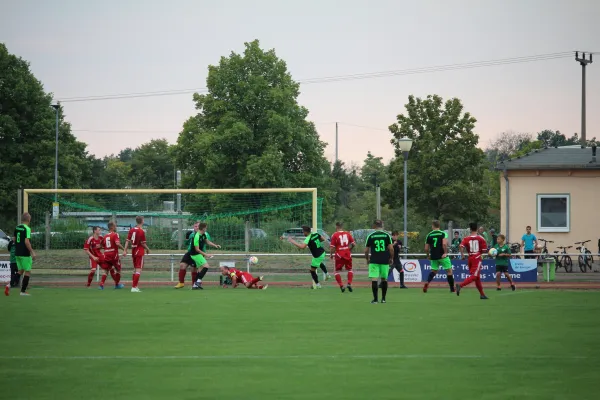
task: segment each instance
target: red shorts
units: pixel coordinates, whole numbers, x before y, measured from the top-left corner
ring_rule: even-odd
[[[482,261],[481,257],[469,257],[468,260],[468,265],[469,271],[472,276],[479,276],[481,269]]]
[[[335,271],[339,271],[343,269],[344,267],[348,270],[352,270],[352,258],[348,259],[342,258],[336,255],[334,256],[335,262]]]
[[[100,258],[100,261],[96,261],[91,258],[90,259],[90,269],[96,270],[99,265],[101,266],[103,262],[103,260],[104,259]]]
[[[246,284],[252,282],[252,280],[255,278],[249,273],[246,272],[242,273],[242,279],[241,277],[242,283]]]
[[[143,268],[143,260],[144,256],[142,255],[138,255],[140,256],[133,255],[132,257],[134,270],[135,269],[139,268],[139,269]]]
[[[101,268],[107,270],[111,269],[113,266],[117,271],[121,271],[121,265],[120,260],[117,256],[116,258],[105,258],[104,262],[101,264]]]

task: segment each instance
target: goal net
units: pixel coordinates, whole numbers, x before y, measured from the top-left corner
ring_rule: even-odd
[[[25,189],[23,195],[23,210],[31,213],[32,243],[38,254],[36,269],[47,279],[64,278],[87,274],[89,257],[82,250],[84,242],[91,235],[93,226],[99,226],[103,234],[107,232],[108,222],[115,221],[123,245],[130,228],[136,225],[135,216],[143,216],[147,239],[151,254],[145,261],[144,279],[167,280],[171,279],[171,265],[177,269],[181,256],[188,249],[187,237],[196,221],[206,222],[212,241],[222,246],[221,250],[207,249],[209,253],[218,254],[211,264],[214,272],[221,262],[236,262],[236,266],[245,268],[248,254],[266,254],[254,269],[268,269],[272,271],[295,269],[290,264],[290,254],[305,254],[281,238],[288,235],[297,235],[298,228],[305,224],[316,229],[322,229],[321,212],[321,199],[317,198],[316,188],[297,189],[207,190],[63,190]],[[131,268],[129,257],[123,260],[124,269]],[[303,261],[297,260],[298,268]]]

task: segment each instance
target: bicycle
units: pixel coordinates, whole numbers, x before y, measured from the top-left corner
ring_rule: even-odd
[[[543,239],[540,238],[539,241],[544,243],[544,244],[540,252],[539,259],[543,259],[547,257],[549,253],[547,247],[547,243],[553,243],[555,242]]]
[[[587,272],[588,267],[591,271],[592,269],[593,257],[590,251],[585,247],[585,243],[592,241],[590,240],[579,242],[575,242],[575,245],[580,244],[582,245],[575,248],[579,250],[581,254],[578,258],[579,267],[582,272]]]
[[[572,261],[571,257],[567,254],[567,250],[574,246],[558,246],[558,248],[562,250],[561,252],[557,251],[554,251],[555,255],[554,257],[556,261],[556,266],[555,271],[558,271],[559,268],[563,267],[567,273],[571,273],[573,265],[572,266]],[[560,254],[563,257],[559,257]]]

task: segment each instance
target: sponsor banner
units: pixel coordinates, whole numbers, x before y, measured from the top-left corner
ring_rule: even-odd
[[[0,261],[0,283],[10,282],[11,278],[11,274],[10,263],[9,261]]]
[[[537,261],[533,259],[511,259],[508,271],[514,282],[537,282]],[[431,270],[430,261],[426,259],[410,259],[408,260],[401,260],[404,272],[405,282],[425,282]],[[460,282],[469,276],[469,272],[467,260],[452,260],[453,272],[456,281]],[[483,282],[491,282],[495,281],[495,260],[491,259],[482,260],[481,278]],[[432,282],[447,282],[445,270],[440,269]],[[389,281],[399,282],[399,273],[394,269],[392,269],[388,278]],[[506,278],[502,274],[502,280],[506,282]]]

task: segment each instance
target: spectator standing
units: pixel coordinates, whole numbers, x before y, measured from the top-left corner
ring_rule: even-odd
[[[535,259],[535,250],[538,245],[538,241],[535,235],[531,233],[531,226],[526,226],[526,233],[522,237],[521,242],[521,246],[524,250],[526,260],[527,259]]]

